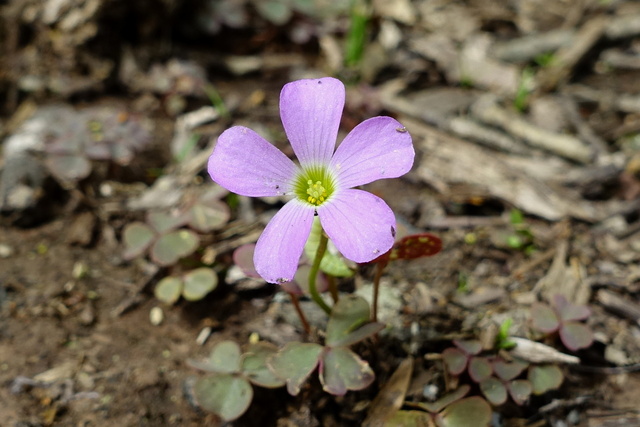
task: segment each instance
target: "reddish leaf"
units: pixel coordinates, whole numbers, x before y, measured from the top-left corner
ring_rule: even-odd
[[[574,321],[564,322],[560,329],[560,337],[564,345],[569,349],[573,351],[580,349],[589,347],[593,341],[593,335],[588,326]]]
[[[426,256],[431,256],[437,254],[442,248],[442,242],[440,238],[429,233],[423,233],[421,234],[410,235],[403,238],[394,245],[389,256],[389,260],[404,259],[414,259]]]
[[[463,353],[460,349],[454,348],[446,348],[442,353],[442,357],[444,361],[448,371],[453,375],[458,375],[463,372],[467,365],[467,355]]]
[[[470,376],[475,382],[479,383],[490,377],[492,373],[492,367],[489,361],[484,357],[472,357],[469,362],[468,370]]]

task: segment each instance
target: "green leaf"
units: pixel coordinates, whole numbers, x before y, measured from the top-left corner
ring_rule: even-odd
[[[320,266],[320,270],[334,277],[351,277],[354,273],[347,265],[343,258],[338,254],[332,253],[330,249],[328,249],[322,259]],[[322,229],[319,219],[316,216],[313,223],[310,235],[305,245],[304,250],[305,254],[309,260],[313,260],[317,251],[319,245]]]
[[[218,229],[226,224],[230,217],[229,209],[227,205],[217,200],[213,200],[206,203],[197,203],[193,205],[189,211],[189,226],[201,232],[207,232]]]
[[[212,370],[219,373],[236,373],[240,372],[241,356],[241,350],[239,346],[235,341],[226,340],[218,343],[213,347],[208,362],[211,369]]]
[[[472,357],[469,361],[468,367],[468,371],[470,376],[474,381],[478,383],[483,381],[491,376],[492,372],[492,367],[489,361],[484,357]]]
[[[309,343],[289,342],[284,348],[267,360],[267,364],[278,377],[285,380],[289,394],[294,396],[298,394],[302,385],[317,366],[323,347],[314,343]]]
[[[532,386],[529,380],[515,380],[507,383],[507,388],[511,396],[515,403],[519,405],[523,405],[529,398],[532,392]]]
[[[123,233],[123,240],[125,247],[125,252],[122,254],[124,259],[129,260],[141,255],[152,243],[156,235],[154,231],[147,225],[141,222],[133,222],[126,226]]]
[[[45,164],[53,176],[62,181],[78,181],[89,176],[91,169],[91,163],[84,156],[76,155],[50,155],[45,160]]]
[[[360,390],[365,388],[371,384],[375,378],[375,374],[367,362],[362,360],[360,357],[347,348],[343,347],[329,348],[324,352],[320,366],[320,380],[325,391],[331,394],[342,396],[349,390]]]
[[[471,426],[478,427],[488,426],[491,420],[492,411],[490,406],[485,400],[478,396],[474,396],[457,401],[446,408],[436,418],[436,424],[440,427],[467,427]]]
[[[429,427],[430,418],[429,414],[421,411],[413,410],[402,410],[396,411],[393,416],[384,422],[383,427]]]
[[[528,373],[528,379],[532,386],[532,392],[537,395],[544,394],[545,392],[559,388],[563,381],[564,377],[559,367],[555,365],[540,365],[530,367]]]
[[[167,266],[174,264],[180,259],[194,252],[197,248],[199,244],[199,238],[193,231],[180,229],[161,236],[153,245],[151,251],[151,257],[158,265]]]
[[[327,327],[326,346],[338,346],[357,328],[369,321],[370,317],[370,312],[369,305],[365,299],[361,297],[352,295],[348,295],[341,298],[333,309]]]
[[[215,289],[218,283],[218,276],[209,268],[203,267],[191,271],[184,275],[184,287],[182,291],[184,298],[189,301],[196,301],[201,299],[214,289]]]
[[[251,344],[248,350],[242,357],[241,368],[242,372],[252,383],[262,387],[271,388],[277,388],[285,385],[285,381],[277,377],[267,366],[267,359],[276,354],[278,350],[276,346],[266,342],[258,342],[260,343]]]
[[[171,230],[173,230],[185,224],[186,220],[185,215],[177,215],[170,213],[162,211],[153,211],[148,213],[147,217],[147,221],[151,227],[161,234]]]
[[[449,373],[453,375],[460,375],[465,369],[467,365],[468,360],[468,356],[461,350],[457,348],[452,347],[445,349],[442,353],[442,357],[445,364]]]
[[[559,328],[560,324],[558,317],[553,309],[548,304],[537,303],[532,306],[530,315],[531,319],[532,328],[545,333],[550,333],[555,331]]]
[[[483,394],[487,399],[490,402],[494,405],[500,405],[506,402],[507,398],[507,390],[505,386],[501,381],[494,377],[490,377],[480,382],[480,388]]]
[[[466,384],[463,384],[455,390],[451,392],[446,394],[439,399],[432,403],[424,402],[418,403],[418,406],[422,407],[427,411],[435,414],[439,412],[444,408],[456,401],[462,399],[470,390],[470,386]]]
[[[385,328],[385,324],[380,322],[374,322],[366,324],[352,332],[342,339],[332,344],[335,347],[346,347],[350,346],[367,338],[371,337],[379,332]]]
[[[246,379],[229,374],[214,374],[202,378],[197,381],[194,388],[195,397],[201,407],[216,414],[225,421],[231,421],[241,416],[248,409],[253,397],[253,389]]]
[[[573,321],[563,322],[559,332],[560,337],[564,345],[569,349],[573,351],[589,347],[593,342],[593,335],[591,330],[587,325]]]
[[[289,5],[281,1],[269,0],[263,0],[255,3],[255,7],[260,15],[274,24],[279,26],[287,23],[290,19],[292,15],[292,12]]]
[[[470,340],[453,340],[454,345],[462,350],[469,355],[476,355],[480,353],[482,349],[482,345],[480,341],[472,339]]]
[[[171,305],[178,301],[180,297],[182,290],[183,286],[183,282],[181,278],[170,276],[164,278],[158,282],[155,288],[154,293],[157,299]]]

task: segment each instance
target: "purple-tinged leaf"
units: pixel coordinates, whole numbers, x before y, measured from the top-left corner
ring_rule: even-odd
[[[476,340],[453,340],[454,345],[455,345],[469,355],[475,355],[479,354],[482,349],[482,345],[480,341]]]
[[[276,376],[267,366],[267,360],[278,352],[278,348],[272,344],[265,342],[259,342],[250,345],[246,353],[242,354],[241,370],[245,377],[254,384],[267,388],[276,388],[285,385],[285,381]]]
[[[123,233],[123,241],[125,246],[125,250],[123,254],[124,259],[129,260],[141,255],[151,244],[156,236],[155,232],[147,225],[141,222],[133,222],[126,226]]]
[[[323,390],[331,394],[341,396],[345,394],[349,390],[360,390],[365,388],[371,384],[375,378],[375,374],[367,362],[363,360],[357,355],[347,348],[343,347],[337,347],[335,348],[328,348],[324,353],[320,360],[320,380],[323,386]]]
[[[253,397],[253,389],[246,379],[229,374],[213,374],[200,379],[195,383],[194,392],[197,402],[201,407],[214,413],[221,417],[225,421],[231,421],[241,416],[248,409]]]
[[[472,357],[469,361],[468,372],[473,381],[479,383],[483,381],[491,376],[493,372],[491,364],[485,357]]]
[[[182,229],[161,236],[154,243],[151,250],[151,259],[157,264],[163,266],[168,266],[176,263],[179,259],[191,254],[196,250],[199,244],[199,237],[193,231]]]
[[[420,407],[431,413],[438,413],[444,408],[452,403],[461,399],[466,395],[467,395],[470,389],[470,386],[464,383],[455,390],[451,392],[446,394],[439,399],[432,403],[426,402],[421,402],[417,404]]]
[[[434,255],[441,251],[442,247],[442,242],[440,238],[430,233],[423,233],[421,234],[409,235],[394,244],[389,255],[389,260],[406,259],[414,259]]]
[[[574,321],[563,322],[559,332],[560,337],[564,345],[570,350],[574,351],[591,346],[593,342],[593,335],[590,329],[587,325]]]
[[[532,328],[540,332],[549,333],[556,331],[560,327],[560,322],[556,313],[548,304],[537,303],[532,306],[530,315],[531,317]]]
[[[491,404],[495,405],[500,405],[506,402],[507,398],[507,390],[503,382],[498,379],[494,377],[490,377],[480,382],[480,388],[483,394]]]
[[[560,295],[554,295],[554,304],[558,313],[563,321],[568,321],[583,320],[587,318],[591,315],[591,310],[587,306],[583,305],[578,305],[568,302],[564,296]]]
[[[515,380],[507,383],[507,388],[510,395],[516,404],[523,405],[529,398],[532,392],[532,386],[530,381],[526,380]]]
[[[508,362],[504,361],[503,359],[499,358],[493,362],[493,369],[497,376],[504,381],[508,381],[513,379],[520,375],[524,369],[526,369],[529,365],[526,363],[518,361]]]
[[[444,409],[441,413],[436,416],[435,420],[438,427],[481,427],[488,426],[491,420],[492,411],[490,406],[485,400],[478,396],[474,396],[457,401]]]
[[[460,375],[465,369],[467,365],[468,357],[463,351],[457,348],[452,347],[445,349],[442,353],[442,357],[445,364],[449,373],[453,375]]]
[[[253,260],[255,248],[255,244],[246,244],[237,248],[233,253],[233,260],[234,264],[238,266],[246,276],[253,278],[260,278],[260,276],[255,269]]]
[[[540,395],[550,390],[553,390],[559,388],[563,381],[564,377],[560,368],[556,365],[539,365],[537,366],[530,366],[528,373],[528,379],[532,386],[532,390],[533,394]]]
[[[323,347],[314,343],[306,343],[290,342],[281,350],[267,360],[267,364],[276,376],[286,381],[287,390],[291,395],[296,396],[300,391],[301,386],[317,366],[321,355],[323,351]]]

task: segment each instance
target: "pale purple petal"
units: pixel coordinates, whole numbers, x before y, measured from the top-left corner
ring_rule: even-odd
[[[368,262],[388,251],[394,243],[395,227],[396,223],[394,214],[387,204],[380,198],[370,193],[361,190],[347,189],[333,195],[332,199],[316,208],[323,228],[336,247],[346,258],[359,263]]]
[[[285,131],[297,157],[302,165],[313,164],[324,164],[328,163],[335,148],[336,140],[345,100],[345,89],[343,84],[335,78],[323,78],[321,79],[309,79],[296,81],[286,84],[282,90],[280,100],[280,114]]]
[[[212,179],[221,186],[228,190],[241,195],[253,197],[278,196],[292,192],[292,181],[298,170],[297,166],[282,152],[251,129],[240,126],[235,126],[223,132],[220,136],[208,162],[208,171]]]
[[[402,125],[393,118],[380,116],[369,119],[361,123],[352,130],[338,147],[331,161],[331,168],[336,171],[340,186],[344,188],[350,188],[372,182],[379,179],[398,177],[408,172],[412,167],[415,154],[410,135]]]
[[[295,199],[285,204],[271,220],[256,243],[254,258],[255,270],[269,283],[281,283],[290,281],[294,278],[304,246],[309,236],[314,215],[314,209]]]

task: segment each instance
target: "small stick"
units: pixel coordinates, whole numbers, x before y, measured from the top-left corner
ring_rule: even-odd
[[[299,299],[296,294],[290,293],[289,293],[291,300],[300,320],[302,324],[304,330],[307,335],[310,335],[311,331],[311,329],[310,325],[305,316],[303,311],[302,310],[300,304]]]

